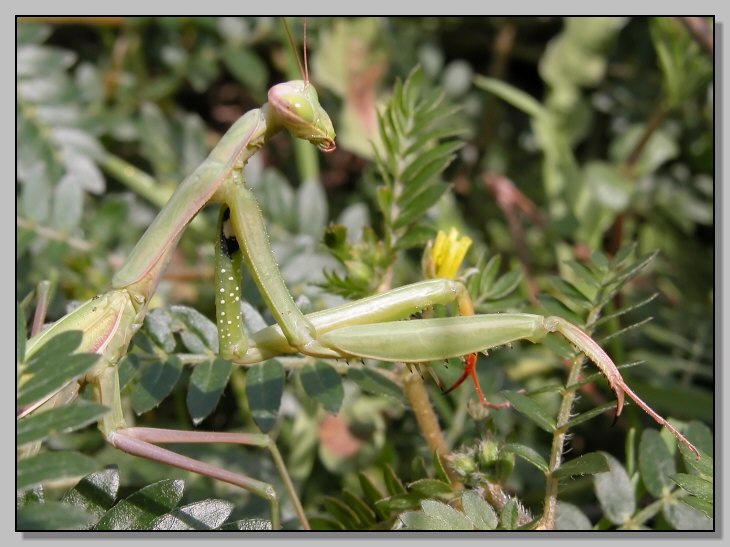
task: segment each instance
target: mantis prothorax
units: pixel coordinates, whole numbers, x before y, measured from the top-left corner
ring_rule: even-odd
[[[244,115],[226,132],[207,158],[178,188],[113,278],[110,291],[91,299],[27,342],[26,360],[58,333],[77,329],[84,333],[79,351],[99,353],[101,360],[80,382],[73,382],[47,398],[19,410],[18,418],[73,400],[84,382],[93,385],[98,400],[111,409],[98,424],[107,442],[122,451],[238,485],[270,501],[273,528],[279,527],[277,494],[270,485],[160,448],[156,444],[217,442],[267,446],[268,438],[240,433],[215,433],[127,427],[122,413],[117,366],[143,322],[153,293],[185,227],[207,203],[221,203],[216,250],[216,309],[220,354],[238,365],[253,364],[281,354],[299,353],[324,358],[367,358],[420,364],[452,357],[468,356],[465,375],[471,375],[482,398],[473,370],[478,352],[523,339],[537,342],[550,331],[561,334],[598,366],[617,397],[617,416],[622,410],[625,394],[696,454],[696,448],[678,431],[654,411],[627,386],[610,357],[582,330],[562,318],[525,314],[474,315],[467,289],[459,282],[447,279],[433,279],[305,316],[294,303],[275,262],[257,202],[243,180],[243,166],[269,138],[284,128],[326,152],[335,150],[335,134],[330,118],[320,105],[317,93],[306,78],[276,85],[269,90],[267,104]],[[277,323],[246,337],[242,327],[240,303],[240,272],[235,260],[238,252]],[[426,308],[457,301],[460,317],[401,321]]]

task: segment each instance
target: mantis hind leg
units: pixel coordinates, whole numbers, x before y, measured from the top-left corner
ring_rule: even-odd
[[[276,448],[268,436],[260,434],[207,432],[173,430],[152,428],[133,427],[116,430],[107,435],[108,442],[116,448],[126,453],[219,480],[242,488],[267,501],[270,507],[272,530],[281,528],[279,500],[277,493],[271,484],[254,479],[250,477],[185,456],[159,446],[156,444],[175,443],[192,443],[197,444],[220,443],[244,445],[269,448],[287,489],[292,495],[292,501],[298,517],[304,529],[311,529],[298,497],[294,494],[293,487]]]

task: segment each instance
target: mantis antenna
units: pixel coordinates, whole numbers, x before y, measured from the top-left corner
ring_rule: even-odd
[[[305,16],[304,21],[304,34],[303,43],[304,65],[302,65],[302,62],[285,17],[281,17],[282,21],[284,25],[289,41],[296,58],[300,72],[305,82],[309,84],[307,58],[306,31],[307,20]]]

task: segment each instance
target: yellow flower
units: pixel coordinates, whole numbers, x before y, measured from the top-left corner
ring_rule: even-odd
[[[454,279],[461,264],[473,241],[467,236],[459,237],[459,233],[456,229],[452,227],[449,232],[448,237],[443,231],[439,231],[434,242],[427,250],[426,264],[425,269],[427,277],[445,278]]]

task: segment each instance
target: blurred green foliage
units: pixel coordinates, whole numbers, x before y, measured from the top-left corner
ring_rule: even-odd
[[[678,18],[562,18],[538,17],[313,18],[307,20],[310,75],[338,133],[338,151],[325,156],[278,136],[246,166],[248,182],[261,203],[281,271],[299,306],[307,312],[419,279],[423,245],[437,230],[455,227],[475,241],[462,271],[479,312],[522,311],[559,314],[590,329],[620,366],[628,384],[662,415],[671,417],[706,454],[712,455],[714,352],[713,62]],[[543,511],[551,437],[544,430],[556,416],[565,386],[564,360],[575,357],[571,347],[549,336],[544,345],[497,350],[479,361],[479,378],[488,396],[507,397],[516,408],[486,413],[470,404],[474,392],[467,385],[447,396],[426,380],[451,456],[443,463],[429,452],[399,385],[397,370],[299,359],[272,361],[245,374],[216,360],[212,275],[215,211],[205,209],[183,236],[132,353],[119,366],[129,416],[137,425],[220,430],[271,430],[313,525],[324,528],[510,529],[534,526]],[[179,182],[199,163],[235,119],[264,102],[269,85],[297,76],[294,60],[279,21],[274,18],[97,18],[21,19],[17,25],[17,235],[18,362],[23,364],[24,336],[39,282],[51,280],[48,320],[60,318],[71,306],[108,289],[111,277]],[[192,518],[203,528],[262,529],[269,523],[266,503],[239,489],[131,458],[104,445],[97,431],[85,427],[98,413],[84,395],[65,415],[64,428],[37,422],[23,427],[21,443],[45,441],[48,451],[83,454],[76,467],[61,456],[39,480],[26,462],[18,500],[20,528],[109,528],[141,490],[171,492],[154,511],[136,505],[133,528],[188,528]],[[612,395],[598,383],[582,385],[570,425],[569,455],[560,474],[555,526],[564,529],[612,528],[705,529],[712,526],[712,465],[701,467],[637,409],[627,408],[615,427],[591,409],[612,407]],[[186,446],[180,451],[270,483],[284,492],[268,452],[230,446]],[[246,322],[252,332],[273,321],[251,284],[244,288]],[[48,479],[82,474],[111,463],[118,467],[85,478],[86,484],[33,486]],[[460,374],[459,361],[432,367],[446,386]],[[285,527],[297,527],[290,501],[282,497]],[[452,465],[467,489],[454,489],[443,469]],[[183,366],[182,353],[201,356],[201,369]],[[292,21],[294,37],[302,37],[302,19]]]

